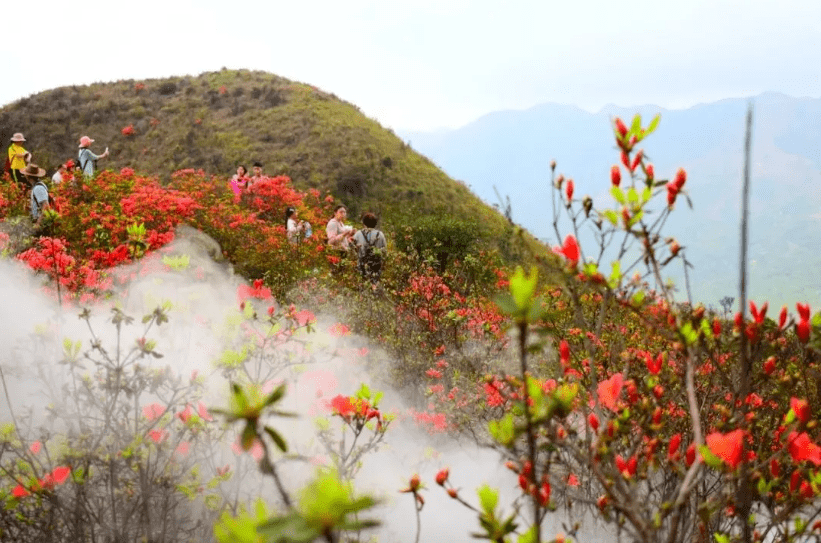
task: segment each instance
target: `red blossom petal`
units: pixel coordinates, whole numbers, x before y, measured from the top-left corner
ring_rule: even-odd
[[[735,469],[742,460],[743,452],[743,444],[744,434],[743,430],[740,429],[724,434],[717,432],[710,434],[706,437],[706,443],[711,453],[712,453],[726,463],[731,469]]]
[[[624,382],[622,373],[616,373],[608,379],[599,383],[597,391],[599,399],[602,405],[613,411],[616,411],[616,404],[621,392]]]

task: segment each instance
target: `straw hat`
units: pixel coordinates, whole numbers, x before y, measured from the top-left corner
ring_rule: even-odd
[[[87,136],[84,136],[80,138],[79,148],[80,147],[89,147],[95,140],[92,139]]]
[[[24,142],[26,141],[22,133],[16,133],[12,136],[11,141],[14,142]]]
[[[28,177],[44,177],[46,174],[46,170],[33,163],[29,163],[26,168],[20,171],[21,174]]]

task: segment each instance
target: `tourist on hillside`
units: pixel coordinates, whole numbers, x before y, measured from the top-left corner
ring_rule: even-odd
[[[43,214],[49,207],[49,197],[48,190],[42,179],[47,173],[44,169],[33,163],[30,163],[23,169],[19,172],[31,187],[31,194],[30,196],[32,221],[39,226],[42,220]]]
[[[338,205],[334,210],[334,216],[328,223],[326,227],[326,233],[328,240],[328,245],[335,253],[340,262],[346,257],[350,248],[350,241],[356,232],[351,226],[343,224],[348,214],[345,205]],[[334,268],[335,272],[339,270],[339,263],[335,263]]]
[[[8,157],[10,165],[10,173],[12,180],[25,189],[29,188],[26,180],[20,172],[25,168],[27,163],[31,160],[31,155],[21,144],[26,141],[22,133],[15,133],[11,139],[11,144],[8,150]]]
[[[386,239],[382,231],[376,229],[378,220],[375,214],[368,212],[362,216],[362,221],[365,228],[359,231],[353,236],[353,240],[358,249],[358,268],[363,278],[374,284],[380,280],[383,260],[383,256],[387,247]]]
[[[235,201],[238,201],[242,193],[248,186],[249,178],[247,175],[247,168],[243,165],[239,165],[236,172],[231,179],[230,184],[232,190],[235,196]]]
[[[299,242],[306,237],[310,237],[311,233],[311,227],[310,223],[298,219],[297,210],[292,207],[288,207],[285,212],[287,238],[290,243],[295,244]]]
[[[253,174],[250,179],[248,183],[249,188],[255,183],[265,178],[262,171],[263,167],[260,162],[254,162],[252,169]]]
[[[90,145],[95,141],[87,136],[80,137],[78,157],[79,166],[87,178],[90,178],[94,176],[98,160],[109,156],[109,150],[107,146],[102,155],[97,155],[89,149]]]

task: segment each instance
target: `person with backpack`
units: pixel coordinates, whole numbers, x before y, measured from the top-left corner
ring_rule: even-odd
[[[31,186],[31,192],[30,196],[32,221],[38,226],[40,225],[44,212],[52,207],[51,202],[53,201],[49,195],[47,187],[45,183],[42,179],[46,174],[46,170],[34,163],[30,163],[24,168],[20,172],[23,177]]]
[[[382,231],[376,229],[378,221],[377,217],[372,212],[367,212],[361,217],[365,228],[360,230],[353,236],[353,240],[358,249],[358,268],[363,278],[375,284],[380,280],[384,255],[387,246],[386,239]]]
[[[8,149],[8,167],[12,180],[25,189],[29,188],[26,180],[20,172],[26,168],[26,164],[31,160],[31,155],[21,144],[26,141],[22,133],[15,133],[11,139],[12,143]]]
[[[109,150],[107,146],[103,154],[97,155],[89,149],[90,145],[95,141],[87,136],[84,136],[80,138],[78,157],[79,165],[82,170],[84,175],[89,178],[93,177],[96,169],[98,159],[109,157]]]

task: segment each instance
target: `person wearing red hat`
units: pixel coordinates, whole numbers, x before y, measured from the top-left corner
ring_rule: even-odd
[[[86,177],[93,177],[95,170],[97,160],[109,156],[109,150],[107,146],[103,154],[97,155],[89,149],[90,145],[95,141],[87,136],[83,136],[80,140],[78,157],[80,167]]]
[[[10,166],[10,173],[13,181],[22,187],[27,189],[28,185],[26,180],[20,172],[30,160],[31,154],[27,152],[22,143],[26,141],[22,133],[15,133],[11,139],[12,143],[8,149],[8,155]]]

